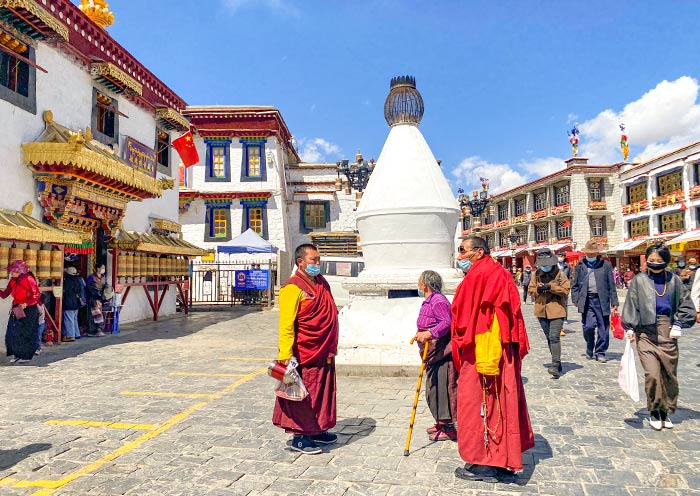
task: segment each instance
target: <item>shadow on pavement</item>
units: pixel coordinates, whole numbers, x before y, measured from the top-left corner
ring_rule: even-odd
[[[32,454],[50,449],[53,445],[45,443],[35,443],[16,450],[0,450],[0,470],[5,470],[12,467],[18,463],[32,455]]]
[[[694,420],[700,419],[700,412],[683,407],[678,407],[675,413],[671,415],[671,419],[675,425],[683,424],[683,421]],[[628,418],[624,419],[624,422],[635,429],[642,429],[646,427],[646,422],[649,417],[648,409],[644,408],[637,411],[634,418]]]
[[[144,320],[121,325],[119,334],[108,334],[102,337],[83,337],[75,342],[63,343],[56,345],[43,345],[41,355],[36,356],[28,363],[11,365],[15,367],[43,367],[55,362],[74,357],[100,348],[134,342],[145,342],[163,339],[175,339],[190,335],[219,322],[236,319],[249,314],[261,312],[260,308],[255,307],[235,308],[225,312],[221,311],[213,312],[195,312],[188,315],[178,313],[160,318],[158,322],[150,320]],[[0,366],[10,366],[8,357]]]
[[[352,418],[347,418],[337,421],[336,426],[330,431],[337,433],[340,441],[334,445],[323,446],[330,451],[341,448],[370,435],[376,430],[376,420],[369,417],[354,417]]]
[[[529,457],[524,456],[524,461],[523,472],[517,475],[515,483],[520,486],[524,486],[528,484],[532,476],[537,465],[543,460],[549,459],[553,457],[553,453],[549,442],[541,434],[535,434],[535,446],[525,454],[532,456],[532,463],[530,463]]]

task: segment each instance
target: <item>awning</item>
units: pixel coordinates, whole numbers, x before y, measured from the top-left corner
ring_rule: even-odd
[[[90,66],[90,71],[94,79],[116,93],[120,94],[123,93],[139,95],[143,95],[143,88],[141,84],[115,65],[109,62],[93,62]]]
[[[643,238],[624,242],[606,250],[606,253],[615,252],[622,252],[631,250],[642,244],[646,243],[649,238]]]
[[[21,212],[13,210],[0,209],[0,238],[7,240],[28,242],[62,244],[82,244],[84,240],[83,236],[75,232],[57,229],[27,215]]]
[[[507,250],[500,250],[492,252],[491,251],[491,255],[493,258],[497,258],[506,256],[510,256],[513,252],[513,250],[509,249]]]
[[[188,131],[190,127],[189,123],[183,115],[171,108],[166,107],[156,109],[156,117],[163,126],[170,130],[174,129],[180,131]]]
[[[29,36],[34,39],[59,39],[65,42],[69,42],[69,31],[67,26],[62,23],[44,8],[40,6],[40,2],[36,0],[0,0],[0,19],[10,24],[16,29]],[[45,6],[47,2],[43,2]]]
[[[694,241],[700,241],[700,230],[695,230],[693,231],[686,232],[678,236],[673,238],[665,243],[668,245],[674,245]]]
[[[561,243],[557,244],[549,245],[547,247],[553,252],[557,253],[556,252],[571,245],[571,243]]]
[[[294,201],[334,201],[334,193],[317,192],[315,193],[294,193]]]
[[[265,253],[277,253],[277,248],[251,229],[249,228],[237,237],[223,244],[217,245],[217,252],[231,254],[246,253],[250,254]]]
[[[109,245],[120,249],[151,253],[190,256],[204,256],[209,254],[209,250],[203,249],[181,239],[161,235],[120,230],[118,234]]]

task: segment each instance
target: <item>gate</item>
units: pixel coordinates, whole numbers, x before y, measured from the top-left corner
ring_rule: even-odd
[[[196,262],[191,264],[190,305],[205,304],[215,304],[272,306],[274,298],[274,286],[277,275],[277,265],[275,261],[270,261],[258,263],[249,261],[241,262]]]

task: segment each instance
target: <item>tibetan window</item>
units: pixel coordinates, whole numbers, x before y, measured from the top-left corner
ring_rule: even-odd
[[[555,196],[556,206],[567,205],[570,201],[569,188],[569,184],[565,184],[563,185],[555,187]]]
[[[179,183],[180,188],[186,188],[188,185],[188,178],[187,169],[182,162],[180,162],[178,167],[178,171]]]
[[[647,187],[646,183],[641,183],[628,187],[628,203],[630,204],[638,202],[647,199]]]
[[[520,199],[518,199],[514,200],[515,212],[516,217],[525,213],[526,203],[525,197]]]
[[[635,238],[641,236],[649,236],[649,219],[647,218],[637,220],[630,221],[629,225],[630,231],[630,237]]]
[[[119,122],[118,101],[101,92],[93,88],[93,108],[92,121],[93,136],[100,142],[107,145],[112,145],[118,143],[119,131]]]
[[[228,224],[225,209],[220,208],[212,209],[212,231],[213,237],[217,238],[226,237],[228,230]]]
[[[557,239],[566,239],[571,237],[571,223],[570,219],[565,219],[557,222],[556,221]]]
[[[502,205],[498,205],[498,220],[501,221],[508,220],[508,205],[506,204],[500,204]]]
[[[241,182],[262,181],[266,181],[265,146],[267,140],[259,138],[243,138],[239,140],[242,146]]]
[[[261,236],[263,233],[263,208],[259,207],[248,209],[248,227]]]
[[[207,172],[205,176],[205,182],[229,182],[231,178],[230,169],[230,140],[222,139],[213,139],[209,140],[205,140],[206,150],[206,156]]]
[[[546,192],[540,192],[534,194],[534,209],[535,211],[539,211],[543,210],[547,208],[547,205]]]
[[[522,245],[526,243],[527,236],[527,232],[526,229],[522,228],[520,229],[516,229],[516,233],[518,237],[516,241],[516,245]]]
[[[17,57],[4,51],[0,51],[0,99],[8,102],[15,106],[34,114],[36,113],[36,68]],[[22,57],[33,61],[35,56],[34,49],[16,40],[11,46],[15,46],[14,51]]]
[[[674,212],[676,213],[665,214],[660,216],[661,231],[662,233],[671,232],[675,232],[684,230],[684,217],[685,217],[683,212]]]
[[[314,229],[324,229],[329,221],[330,222],[330,202],[301,202],[300,207],[300,232],[309,232]]]
[[[231,203],[228,201],[205,201],[206,209],[205,236],[204,241],[209,242],[218,242],[227,241],[232,238],[231,219]]]
[[[169,175],[172,175],[170,167],[170,134],[166,131],[157,128],[156,133],[156,145],[157,167],[159,172]]]
[[[664,195],[672,193],[676,191],[682,190],[682,171],[677,171],[670,174],[663,175],[657,178],[658,189],[659,195]]]
[[[535,238],[536,242],[543,242],[548,241],[549,233],[548,224],[539,224],[535,226]]]
[[[605,221],[604,217],[592,217],[590,220],[591,233],[592,237],[605,237]]]
[[[590,179],[589,182],[589,199],[593,201],[601,201],[601,179]]]

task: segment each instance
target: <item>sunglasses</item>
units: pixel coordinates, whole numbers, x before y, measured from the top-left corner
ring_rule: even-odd
[[[473,248],[466,249],[462,246],[459,246],[458,249],[458,253],[463,254],[467,253],[468,252],[476,250]]]

